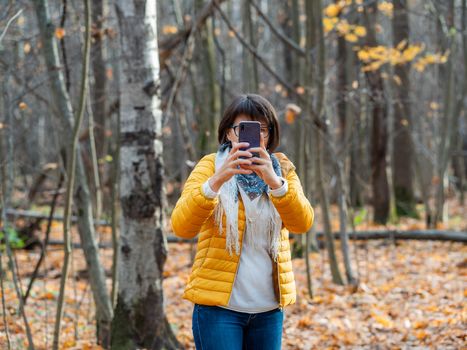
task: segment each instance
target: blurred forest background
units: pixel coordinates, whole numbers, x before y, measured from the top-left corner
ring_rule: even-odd
[[[0,139],[1,191],[0,272],[1,291],[0,344],[2,349],[115,348],[194,349],[191,331],[191,304],[180,298],[190,270],[195,243],[173,237],[168,218],[192,168],[203,155],[217,151],[217,125],[227,104],[236,94],[249,92],[264,95],[277,109],[281,127],[280,149],[294,162],[305,192],[316,211],[316,223],[309,233],[291,236],[298,291],[298,303],[287,309],[283,341],[284,349],[405,347],[459,348],[466,344],[467,240],[465,201],[467,166],[466,94],[467,90],[467,0],[175,0],[171,1],[141,0],[4,0],[0,2]]]

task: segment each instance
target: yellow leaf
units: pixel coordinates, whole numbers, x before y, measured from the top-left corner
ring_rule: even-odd
[[[378,5],[378,9],[385,15],[389,17],[392,17],[393,11],[393,4],[386,1],[384,1],[379,4]]]
[[[427,327],[428,326],[428,322],[426,321],[417,321],[413,323],[413,328],[416,329],[423,329]]]
[[[361,26],[357,26],[354,28],[354,32],[357,36],[362,37],[366,36],[367,32],[365,27]]]
[[[343,21],[338,22],[336,27],[339,33],[342,35],[348,34],[350,31],[351,27],[347,21],[345,20],[341,20]]]
[[[402,82],[399,76],[398,75],[394,75],[393,78],[393,79],[399,87],[400,85],[401,87]]]
[[[25,54],[28,54],[31,50],[31,44],[29,42],[25,42],[23,46],[23,50]]]
[[[416,335],[417,339],[421,340],[425,339],[428,335],[428,333],[422,330],[416,333]]]
[[[342,9],[340,5],[336,4],[329,4],[324,10],[325,15],[329,17],[335,17],[339,15],[341,10]]]
[[[423,49],[424,48],[420,45],[411,45],[405,49],[402,53],[403,59],[404,57],[405,62],[409,62],[413,60]]]
[[[396,48],[398,48],[396,49],[400,51],[402,50],[406,47],[407,43],[407,40],[405,39],[403,40],[398,44]]]
[[[432,304],[427,306],[423,309],[430,312],[437,312],[439,309],[437,305]]]
[[[345,39],[350,42],[357,42],[358,40],[358,36],[352,33],[350,33],[345,35]]]
[[[423,72],[425,68],[426,64],[421,60],[417,61],[414,65],[414,68],[419,72]]]
[[[371,71],[375,71],[379,69],[379,68],[385,63],[380,61],[376,61],[369,64],[362,68],[364,72]]]
[[[357,51],[357,55],[360,60],[365,62],[370,60],[370,56],[368,51],[364,49]]]
[[[338,20],[336,19],[338,18],[332,18],[324,17],[323,20],[323,24],[324,32],[327,33],[333,30]]]
[[[60,40],[66,35],[65,29],[60,27],[57,27],[55,30],[55,37]]]
[[[450,52],[451,51],[447,50],[444,55],[443,54],[440,58],[440,63],[446,63],[449,56]]]
[[[319,304],[323,303],[324,299],[322,297],[318,296],[314,296],[312,300],[315,303]]]
[[[386,328],[392,328],[394,325],[392,321],[392,320],[389,319],[389,317],[384,315],[375,313],[376,312],[371,312],[372,317],[380,324]]]
[[[74,339],[68,339],[67,341],[66,339],[62,345],[62,349],[65,349],[70,348],[76,346],[76,343]]]
[[[25,22],[25,18],[24,16],[20,16],[19,18],[18,16],[17,24],[21,26],[23,26]]]

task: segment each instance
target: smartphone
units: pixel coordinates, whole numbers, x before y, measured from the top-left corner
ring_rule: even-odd
[[[261,125],[259,121],[243,121],[239,123],[239,142],[249,142],[249,148],[241,148],[242,151],[247,150],[254,147],[260,147],[260,129]],[[257,152],[253,152],[253,156],[258,157],[260,156]],[[239,157],[242,158],[247,158],[245,157]]]

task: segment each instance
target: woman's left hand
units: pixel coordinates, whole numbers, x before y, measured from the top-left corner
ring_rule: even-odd
[[[259,157],[255,156],[251,157],[252,165],[242,165],[242,168],[252,170],[272,189],[277,189],[282,185],[282,181],[277,175],[274,170],[271,159],[269,155],[264,146],[264,142],[265,141],[261,140],[261,147],[253,147],[248,149],[249,152],[254,153],[258,153]]]

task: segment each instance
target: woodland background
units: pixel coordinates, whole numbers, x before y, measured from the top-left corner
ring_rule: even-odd
[[[196,241],[181,241],[172,235],[168,218],[186,179],[200,157],[217,149],[217,126],[226,105],[237,93],[259,93],[271,101],[278,111],[281,127],[281,150],[294,162],[306,194],[315,209],[316,221],[310,233],[291,236],[298,293],[297,303],[287,309],[282,343],[285,349],[346,348],[424,348],[457,349],[466,345],[467,239],[465,200],[467,165],[466,97],[467,85],[467,0],[296,0],[276,1],[254,0],[146,0],[60,0],[0,1],[0,138],[1,194],[0,269],[1,295],[0,344],[2,349],[194,348],[191,332],[191,303],[180,298],[191,267]]]

